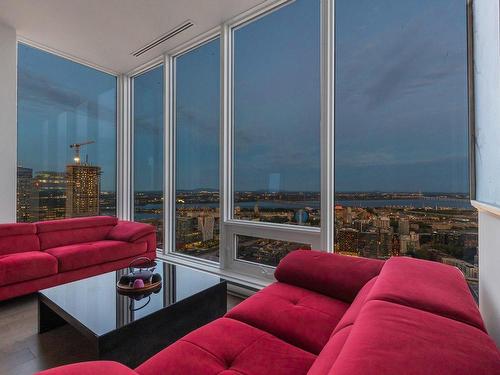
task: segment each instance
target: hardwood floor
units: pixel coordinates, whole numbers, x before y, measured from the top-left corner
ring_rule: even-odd
[[[30,375],[38,371],[53,367],[76,362],[95,359],[84,337],[70,326],[66,325],[43,334],[37,334],[37,295],[30,295],[8,301],[0,302],[0,375]],[[237,297],[228,294],[228,309],[232,308],[242,300]]]

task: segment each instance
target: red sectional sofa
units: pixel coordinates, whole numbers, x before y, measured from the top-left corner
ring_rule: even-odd
[[[275,276],[277,281],[235,307],[225,316],[189,334],[151,358],[134,370],[114,362],[102,361],[72,364],[39,373],[45,375],[243,375],[326,375],[415,374],[500,375],[500,352],[486,332],[477,307],[459,270],[446,265],[408,258],[391,258],[385,262],[310,251],[298,250],[285,257],[276,269]]]
[[[156,230],[154,226],[140,223],[121,221],[114,217],[99,216],[32,223],[0,224],[0,301],[34,292],[45,288],[126,267],[130,261],[140,256],[156,257]]]

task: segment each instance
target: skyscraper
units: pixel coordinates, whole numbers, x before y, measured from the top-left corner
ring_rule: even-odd
[[[66,166],[67,178],[67,182],[66,193],[67,197],[66,204],[66,217],[71,217],[94,216],[99,215],[100,211],[100,185],[101,167],[95,166],[74,164]]]
[[[202,234],[202,240],[204,241],[213,240],[214,236],[214,228],[215,220],[214,216],[202,214],[198,218],[198,228],[199,230]]]
[[[34,180],[32,212],[33,212],[33,220],[51,220],[65,218],[66,208],[66,174],[63,172],[45,171],[41,171],[36,173]]]
[[[408,235],[410,231],[410,224],[408,219],[407,218],[403,218],[399,220],[398,227],[398,231],[400,235]]]
[[[32,205],[33,195],[33,170],[29,168],[18,167],[17,168],[17,222],[28,222],[32,221],[33,217]]]

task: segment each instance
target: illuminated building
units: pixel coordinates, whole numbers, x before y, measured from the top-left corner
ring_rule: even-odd
[[[202,241],[204,241],[213,240],[214,236],[214,230],[215,218],[211,215],[207,215],[203,214],[198,217],[198,228],[202,235]]]
[[[41,221],[59,219],[66,217],[66,185],[67,181],[65,172],[41,171],[34,176],[32,209],[34,221],[39,220]]]
[[[33,170],[29,168],[17,167],[17,222],[28,222],[32,221],[33,214],[32,211],[33,185]]]
[[[340,252],[347,253],[358,253],[358,247],[359,233],[357,230],[350,228],[343,228],[339,230],[338,235],[339,248]]]
[[[66,208],[66,217],[95,216],[100,214],[100,184],[101,168],[97,166],[81,165],[75,164],[73,165],[68,165],[66,169],[67,173],[67,186],[66,191],[67,195]]]

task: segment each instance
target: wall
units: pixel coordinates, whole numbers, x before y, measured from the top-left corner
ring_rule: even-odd
[[[479,292],[480,308],[487,327],[490,333],[500,347],[500,146],[500,43],[499,0],[474,0],[473,5],[474,29],[474,82],[475,86],[476,170],[476,200],[481,203],[475,205],[479,208],[479,265],[480,269]]]
[[[480,279],[479,283],[480,293],[480,307],[482,316],[485,321],[488,332],[495,340],[500,348],[500,277],[499,273],[500,265],[500,216],[480,209],[479,214],[479,259]]]
[[[16,31],[12,28],[0,23],[0,177],[0,223],[15,221],[16,215],[16,195],[17,153],[17,70],[17,50]]]

